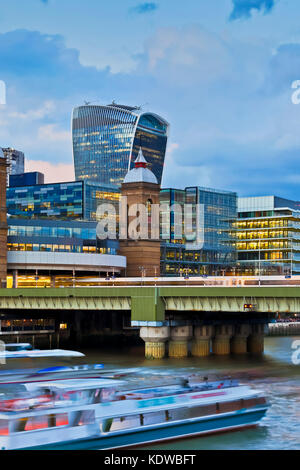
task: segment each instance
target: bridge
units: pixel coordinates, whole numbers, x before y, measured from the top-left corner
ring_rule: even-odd
[[[140,286],[120,287],[90,287],[58,288],[0,289],[0,314],[18,312],[23,315],[41,312],[46,313],[67,312],[77,318],[75,322],[80,330],[80,318],[88,319],[92,312],[98,314],[102,312],[130,312],[131,326],[140,329],[140,336],[145,342],[145,357],[160,358],[166,354],[166,344],[168,344],[168,354],[172,357],[185,357],[189,352],[189,348],[194,356],[205,356],[211,353],[211,349],[216,354],[223,355],[231,353],[242,354],[247,352],[263,353],[264,326],[279,313],[300,313],[300,291],[298,287],[285,286],[237,287],[171,286]]]

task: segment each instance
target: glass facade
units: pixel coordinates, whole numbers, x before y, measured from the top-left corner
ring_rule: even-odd
[[[112,204],[115,208],[118,220],[118,208],[120,193],[117,189],[110,186],[105,186],[98,183],[92,182],[84,182],[84,215],[86,220],[97,220],[97,207],[101,204]]]
[[[34,219],[25,220],[16,219],[9,219],[8,234],[8,251],[38,251],[59,252],[116,254],[116,250],[113,244],[104,246],[97,241],[96,232],[97,222]]]
[[[140,117],[134,139],[130,165],[131,170],[134,166],[134,162],[137,158],[140,147],[142,148],[143,154],[148,164],[148,168],[153,172],[156,177],[159,184],[161,184],[167,141],[167,136],[168,128],[167,124],[160,121],[154,115],[146,114]]]
[[[161,183],[168,133],[168,123],[160,117],[151,113],[141,113],[139,108],[113,104],[106,106],[87,105],[78,107],[73,110],[72,125],[73,153],[76,179],[94,181],[104,185],[110,185],[116,188],[120,187],[128,170],[132,167],[141,145],[144,154],[159,183]]]
[[[97,239],[96,231],[97,221],[64,220],[58,219],[54,220],[48,219],[17,219],[9,218],[8,223],[8,233],[7,246],[8,252],[29,252],[24,258],[30,260],[30,253],[35,252],[61,253],[80,254],[91,255],[100,254],[117,255],[117,245],[112,241],[107,241],[103,242]],[[40,266],[38,270],[35,266],[31,266],[30,262],[20,266],[9,265],[8,270],[7,283],[8,287],[63,287],[74,286],[76,277],[76,282],[82,279],[89,279],[92,275],[90,270],[86,272],[81,269],[76,264],[67,266],[57,266],[60,262],[60,256],[54,257],[58,263]],[[105,275],[106,268],[96,264],[94,271],[95,273]],[[114,273],[113,268],[107,268],[110,273],[110,269]],[[119,271],[116,271],[117,276]]]
[[[68,183],[61,183],[7,188],[7,210],[8,214],[16,216],[37,217],[83,218],[83,182],[70,182]]]
[[[184,244],[185,241],[180,235],[183,229],[183,224],[181,220],[181,227],[177,225],[180,221],[175,215],[175,211],[173,210],[168,211],[167,207],[173,208],[171,207],[178,204],[179,211],[183,215],[184,205],[186,202],[186,194],[185,190],[175,189],[162,189],[160,192],[160,203],[162,207],[161,215],[160,228],[160,235],[162,240],[168,243],[179,244]]]
[[[232,226],[232,222],[237,216],[237,194],[232,192],[211,190],[203,188],[198,188],[198,193],[197,202],[204,205],[204,247],[213,250],[219,250],[221,257],[224,257],[224,262],[227,257],[232,258],[232,239],[230,231]]]
[[[192,231],[195,235],[194,239],[189,233],[180,238],[176,237],[176,226],[175,221],[180,222],[171,211],[169,219],[166,217],[161,225],[161,235],[163,239],[161,253],[161,267],[162,275],[179,275],[183,273],[193,275],[210,274],[221,275],[234,269],[236,261],[236,252],[232,235],[233,223],[237,217],[237,196],[235,192],[220,191],[197,187],[189,187],[184,190],[168,189],[161,190],[160,204],[179,204],[181,208],[186,204],[191,206],[192,224]],[[197,243],[199,226],[201,230],[201,247]],[[184,231],[184,217],[182,217],[182,234]]]
[[[7,160],[8,167],[7,170],[7,187],[9,184],[9,176],[24,173],[24,163],[25,157],[23,152],[16,150],[12,148],[2,148],[4,154]]]
[[[7,212],[12,216],[31,218],[75,219],[96,220],[96,214],[98,205],[102,203],[110,203],[117,207],[120,195],[118,189],[105,186],[92,182],[78,181],[80,182],[74,182],[38,185],[19,187],[11,187],[7,188]]]
[[[236,240],[236,247],[238,255],[238,269],[240,273],[252,275],[265,274],[288,274],[300,272],[300,204],[296,201],[292,201],[272,196],[265,196],[267,197],[239,198],[239,208],[238,219],[234,224],[234,230],[233,234]]]

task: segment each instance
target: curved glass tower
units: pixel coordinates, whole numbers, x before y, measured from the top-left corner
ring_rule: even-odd
[[[120,187],[126,174],[134,165],[134,161],[137,156],[140,146],[149,165],[149,169],[155,174],[160,185],[161,184],[169,127],[168,123],[158,115],[148,112],[141,112],[140,108],[120,105],[113,103],[107,106],[93,105],[86,105],[78,107],[73,110],[72,123],[73,154],[76,180],[85,180],[96,181],[102,184],[116,187]]]

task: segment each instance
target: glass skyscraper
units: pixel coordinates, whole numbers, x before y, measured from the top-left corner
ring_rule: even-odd
[[[170,205],[170,216],[163,219],[161,223],[161,273],[165,276],[177,276],[183,273],[191,275],[199,275],[206,274],[221,275],[234,269],[236,264],[236,252],[232,235],[233,225],[237,218],[237,196],[235,192],[217,190],[199,187],[188,187],[183,190],[179,189],[162,189],[160,195],[160,203]],[[189,234],[178,237],[178,222],[172,209],[173,204],[183,208],[185,204],[192,208],[192,231],[195,235],[195,239],[190,238]],[[201,205],[202,214],[195,209]],[[182,219],[182,233],[184,233],[184,219]],[[197,239],[197,231],[199,235],[200,245]]]
[[[85,105],[73,109],[72,124],[73,154],[76,180],[83,180],[96,181],[101,184],[119,188],[128,170],[133,168],[140,146],[149,165],[149,169],[154,173],[160,185],[161,184],[169,127],[168,123],[158,115],[148,112],[142,112],[140,108],[121,105],[113,103],[107,106],[93,105]]]

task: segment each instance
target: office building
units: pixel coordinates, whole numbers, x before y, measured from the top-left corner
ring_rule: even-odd
[[[82,180],[95,181],[101,184],[110,185],[119,189],[127,172],[134,167],[134,162],[137,157],[140,146],[141,147],[150,169],[155,175],[160,185],[161,183],[169,129],[169,125],[162,117],[150,112],[142,112],[140,108],[113,103],[107,106],[93,105],[87,105],[78,107],[73,110],[72,123],[73,154],[76,180]]]
[[[77,181],[75,182],[39,184],[35,184],[28,186],[15,186],[7,188],[7,211],[10,216],[16,216],[24,218],[40,218],[44,217],[55,219],[75,219],[96,220],[97,208],[100,203],[111,203],[117,206],[120,195],[117,189],[98,184],[94,182]]]
[[[115,208],[118,220],[118,207],[120,195],[119,190],[111,186],[100,184],[96,182],[90,181],[83,181],[84,197],[83,205],[84,209],[84,219],[89,220],[97,220],[97,209],[99,205],[104,204],[112,204]]]
[[[8,287],[36,287],[48,287],[62,285],[72,285],[73,277],[80,279],[103,276],[107,273],[118,275],[126,271],[126,257],[118,256],[116,247],[113,241],[103,242],[97,239],[96,232],[97,221],[93,221],[50,219],[22,219],[10,217],[8,221],[7,251]]]
[[[182,189],[160,189],[160,202],[163,206],[177,204],[181,207],[183,215],[186,204],[192,207],[192,235],[184,231],[184,218],[178,220],[173,210],[165,214],[163,209],[160,224],[161,246],[161,274],[169,276],[211,274],[224,274],[232,272],[235,261],[235,246],[231,239],[234,221],[237,215],[236,200],[236,193],[193,187]],[[78,252],[78,246],[69,240],[62,242],[53,227],[51,232],[53,236],[52,240],[40,238],[39,243],[33,243],[30,239],[32,232],[36,233],[38,237],[47,236],[47,227],[42,229],[39,223],[32,229],[31,221],[40,220],[57,225],[60,234],[65,230],[61,227],[62,221],[97,221],[97,206],[104,203],[114,204],[116,210],[117,228],[119,216],[118,211],[120,194],[119,189],[108,185],[103,185],[93,181],[78,181],[72,182],[25,186],[7,187],[7,211],[10,216],[9,223],[13,227],[16,218],[21,219],[20,228],[9,228],[8,251],[46,251],[50,252],[63,251]],[[119,247],[119,240],[108,240],[97,241],[97,247],[102,249],[103,253],[118,253]],[[198,212],[199,206],[203,209]],[[57,235],[58,241],[54,240]]]
[[[17,187],[11,187],[7,188],[7,211],[9,215],[32,218],[32,217],[65,218],[84,218],[83,199],[84,197],[83,182],[68,182],[64,183],[58,183]]]
[[[186,204],[192,207],[191,218],[191,227],[187,233],[184,229],[184,217],[181,221],[176,217],[174,209],[170,211],[170,217],[162,217],[161,230],[162,245],[161,250],[161,273],[166,276],[193,275],[201,275],[205,274],[222,275],[232,273],[236,262],[236,254],[232,236],[233,223],[237,216],[237,193],[198,187],[188,187],[183,190],[173,189],[162,189],[160,196],[161,204],[177,205],[182,208],[182,215]],[[182,230],[178,227],[182,223]]]
[[[236,247],[238,255],[237,272],[250,275],[287,274],[296,274],[300,273],[300,202],[285,199],[272,195],[273,196],[250,197],[244,197],[238,198],[238,218],[234,225],[235,230],[232,235],[236,237]]]
[[[24,153],[15,149],[11,148],[2,148],[3,153],[6,158],[8,167],[7,168],[7,187],[9,184],[9,175],[15,175],[19,174],[24,173]]]
[[[28,186],[33,185],[40,185],[44,184],[44,174],[39,172],[25,172],[27,173],[15,174],[10,174],[9,177],[9,186],[12,187]]]

